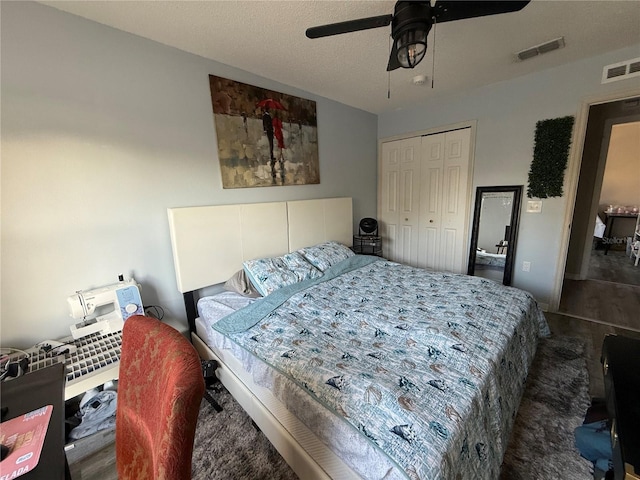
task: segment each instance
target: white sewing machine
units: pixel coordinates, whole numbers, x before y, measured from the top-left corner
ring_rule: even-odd
[[[73,338],[77,339],[96,332],[103,334],[113,333],[121,330],[126,319],[133,315],[144,315],[144,308],[142,303],[138,284],[132,279],[124,281],[120,275],[120,282],[89,290],[79,291],[67,298],[71,316],[76,319],[82,319],[82,321],[70,327]]]

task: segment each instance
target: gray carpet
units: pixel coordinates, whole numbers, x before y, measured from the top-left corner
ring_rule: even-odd
[[[218,383],[209,392],[224,410],[220,413],[216,412],[206,400],[202,402],[195,436],[192,469],[192,479],[199,480],[285,480],[298,478],[267,439],[253,424],[250,418],[227,390]]]
[[[590,404],[584,342],[570,337],[553,336],[541,340],[518,414],[503,466],[501,480],[587,480],[592,478],[590,462],[581,458],[573,445],[573,429],[580,425]],[[228,479],[293,479],[297,477],[267,440],[253,425],[250,419],[224,388],[218,385],[212,394],[225,410],[217,414],[206,401],[202,402],[194,446],[193,479]]]
[[[541,340],[532,367],[503,464],[501,480],[562,480],[566,479],[585,480],[592,479],[592,463],[581,457],[574,446],[573,430],[582,423],[586,412],[590,405],[590,399],[588,390],[589,380],[586,365],[585,343],[575,337],[553,336]]]

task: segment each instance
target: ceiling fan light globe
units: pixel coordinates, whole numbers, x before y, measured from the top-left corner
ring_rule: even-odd
[[[403,68],[414,68],[425,57],[427,46],[427,31],[420,29],[407,29],[398,36],[396,40],[397,56],[398,61]]]

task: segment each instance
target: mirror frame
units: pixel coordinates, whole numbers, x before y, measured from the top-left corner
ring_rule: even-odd
[[[502,284],[511,286],[513,268],[518,232],[518,225],[520,214],[523,185],[513,185],[511,186],[487,186],[477,187],[476,193],[469,258],[467,275],[474,275],[481,211],[483,193],[507,193],[512,192],[514,196],[511,213],[510,226],[510,234],[508,240],[508,245]]]

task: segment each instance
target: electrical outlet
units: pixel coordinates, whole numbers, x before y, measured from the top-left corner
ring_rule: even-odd
[[[527,261],[523,261],[522,266],[522,270],[526,272],[529,272],[531,267],[531,262]]]

